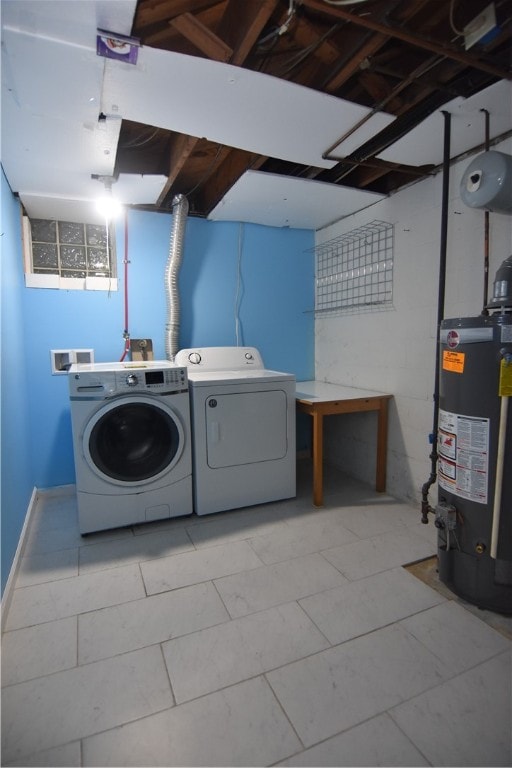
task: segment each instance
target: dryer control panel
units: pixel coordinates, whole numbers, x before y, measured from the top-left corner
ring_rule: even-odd
[[[176,364],[188,366],[192,370],[201,370],[210,371],[259,369],[265,369],[260,352],[254,347],[205,347],[207,348],[184,349],[179,351],[176,356]]]

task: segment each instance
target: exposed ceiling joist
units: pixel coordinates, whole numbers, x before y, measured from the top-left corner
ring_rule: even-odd
[[[157,206],[163,205],[172,186],[196,146],[198,142],[198,138],[181,134],[176,136],[170,150],[169,162],[169,166],[167,174],[167,181],[162,190],[157,200]]]
[[[171,25],[194,45],[207,57],[217,61],[229,61],[233,53],[232,48],[210,30],[195,17],[190,13],[185,13],[170,20]]]
[[[173,193],[192,190],[191,211],[206,216],[243,173],[253,169],[387,191],[429,173],[428,165],[419,170],[409,165],[385,164],[372,154],[374,145],[380,151],[454,96],[467,95],[500,79],[510,79],[509,58],[503,53],[510,40],[510,24],[506,23],[495,41],[470,53],[464,51],[451,26],[449,4],[431,0],[372,0],[348,9],[318,0],[260,0],[177,0],[139,0],[133,33],[151,45],[223,61],[234,64],[284,79],[370,108],[344,130],[337,131],[338,141],[323,146],[323,156],[339,164],[330,170],[307,163],[292,163],[281,155],[254,155],[249,146],[227,148],[211,167],[218,150],[218,141],[195,143],[187,161],[171,174],[162,196],[162,207]],[[352,141],[373,117],[384,111],[401,118],[396,127],[381,128],[382,140],[373,139],[376,131],[370,132],[361,149]],[[457,10],[468,21],[481,11],[488,0],[469,0]],[[173,29],[173,38],[157,36],[165,27]],[[265,110],[265,101],[259,100],[259,109]]]
[[[451,59],[467,66],[481,70],[496,77],[507,79],[512,79],[512,74],[509,70],[498,67],[489,62],[455,49],[452,45],[433,42],[417,34],[413,34],[394,26],[374,21],[364,16],[358,16],[337,6],[330,6],[327,11],[325,3],[320,0],[302,0],[304,5],[320,13],[328,13],[333,17],[343,19],[357,25],[392,38],[400,40],[413,46]]]
[[[235,65],[242,66],[253,47],[256,43],[269,19],[276,8],[279,0],[263,0],[259,3],[250,3],[241,18],[240,12],[240,5],[238,0],[229,0],[218,28],[218,34],[230,44],[233,50],[230,63]]]
[[[495,0],[496,27],[466,52],[463,29],[485,10],[490,0],[371,0],[343,7],[321,0],[73,0],[78,14],[62,13],[71,4],[48,0],[2,0],[3,54],[3,164],[13,188],[33,202],[42,189],[54,200],[87,196],[98,183],[91,182],[91,174],[110,174],[119,180],[114,189],[135,206],[169,212],[175,194],[187,194],[191,215],[222,218],[243,215],[232,189],[251,207],[248,220],[285,226],[300,219],[289,208],[292,198],[299,207],[300,191],[311,201],[305,221],[321,226],[333,211],[325,202],[329,193],[339,201],[340,216],[369,200],[360,191],[380,197],[435,171],[438,162],[440,110],[448,109],[456,119],[453,126],[454,152],[478,151],[482,108],[489,110],[491,140],[512,130],[511,44],[512,40],[512,0]],[[138,65],[99,59],[94,48],[97,26],[139,39]],[[407,137],[419,135],[420,146],[416,152]],[[280,197],[284,189],[294,189],[291,198]]]

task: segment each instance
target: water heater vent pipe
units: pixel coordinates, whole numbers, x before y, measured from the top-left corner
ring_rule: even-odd
[[[167,308],[167,317],[165,343],[166,360],[173,361],[179,349],[180,311],[180,299],[178,285],[178,278],[182,260],[183,250],[183,243],[186,225],[186,220],[189,208],[188,201],[185,195],[179,194],[173,198],[173,218],[169,254],[165,274],[165,281]]]

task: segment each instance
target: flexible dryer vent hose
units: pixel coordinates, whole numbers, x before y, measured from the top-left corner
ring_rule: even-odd
[[[173,200],[173,216],[169,255],[165,272],[165,280],[167,312],[165,347],[166,360],[173,361],[179,349],[180,311],[180,299],[178,285],[179,272],[182,260],[183,246],[187,215],[189,209],[188,200],[183,194],[175,196]]]

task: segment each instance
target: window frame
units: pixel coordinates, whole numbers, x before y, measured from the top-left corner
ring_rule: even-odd
[[[115,227],[112,222],[104,224],[108,229],[108,235],[110,250],[110,276],[63,277],[56,273],[41,274],[33,272],[32,243],[32,233],[30,216],[26,213],[22,213],[22,237],[24,274],[26,287],[35,288],[69,290],[118,291],[117,265],[115,231]],[[48,218],[44,220],[58,222],[62,220]],[[89,222],[75,222],[85,224]]]

